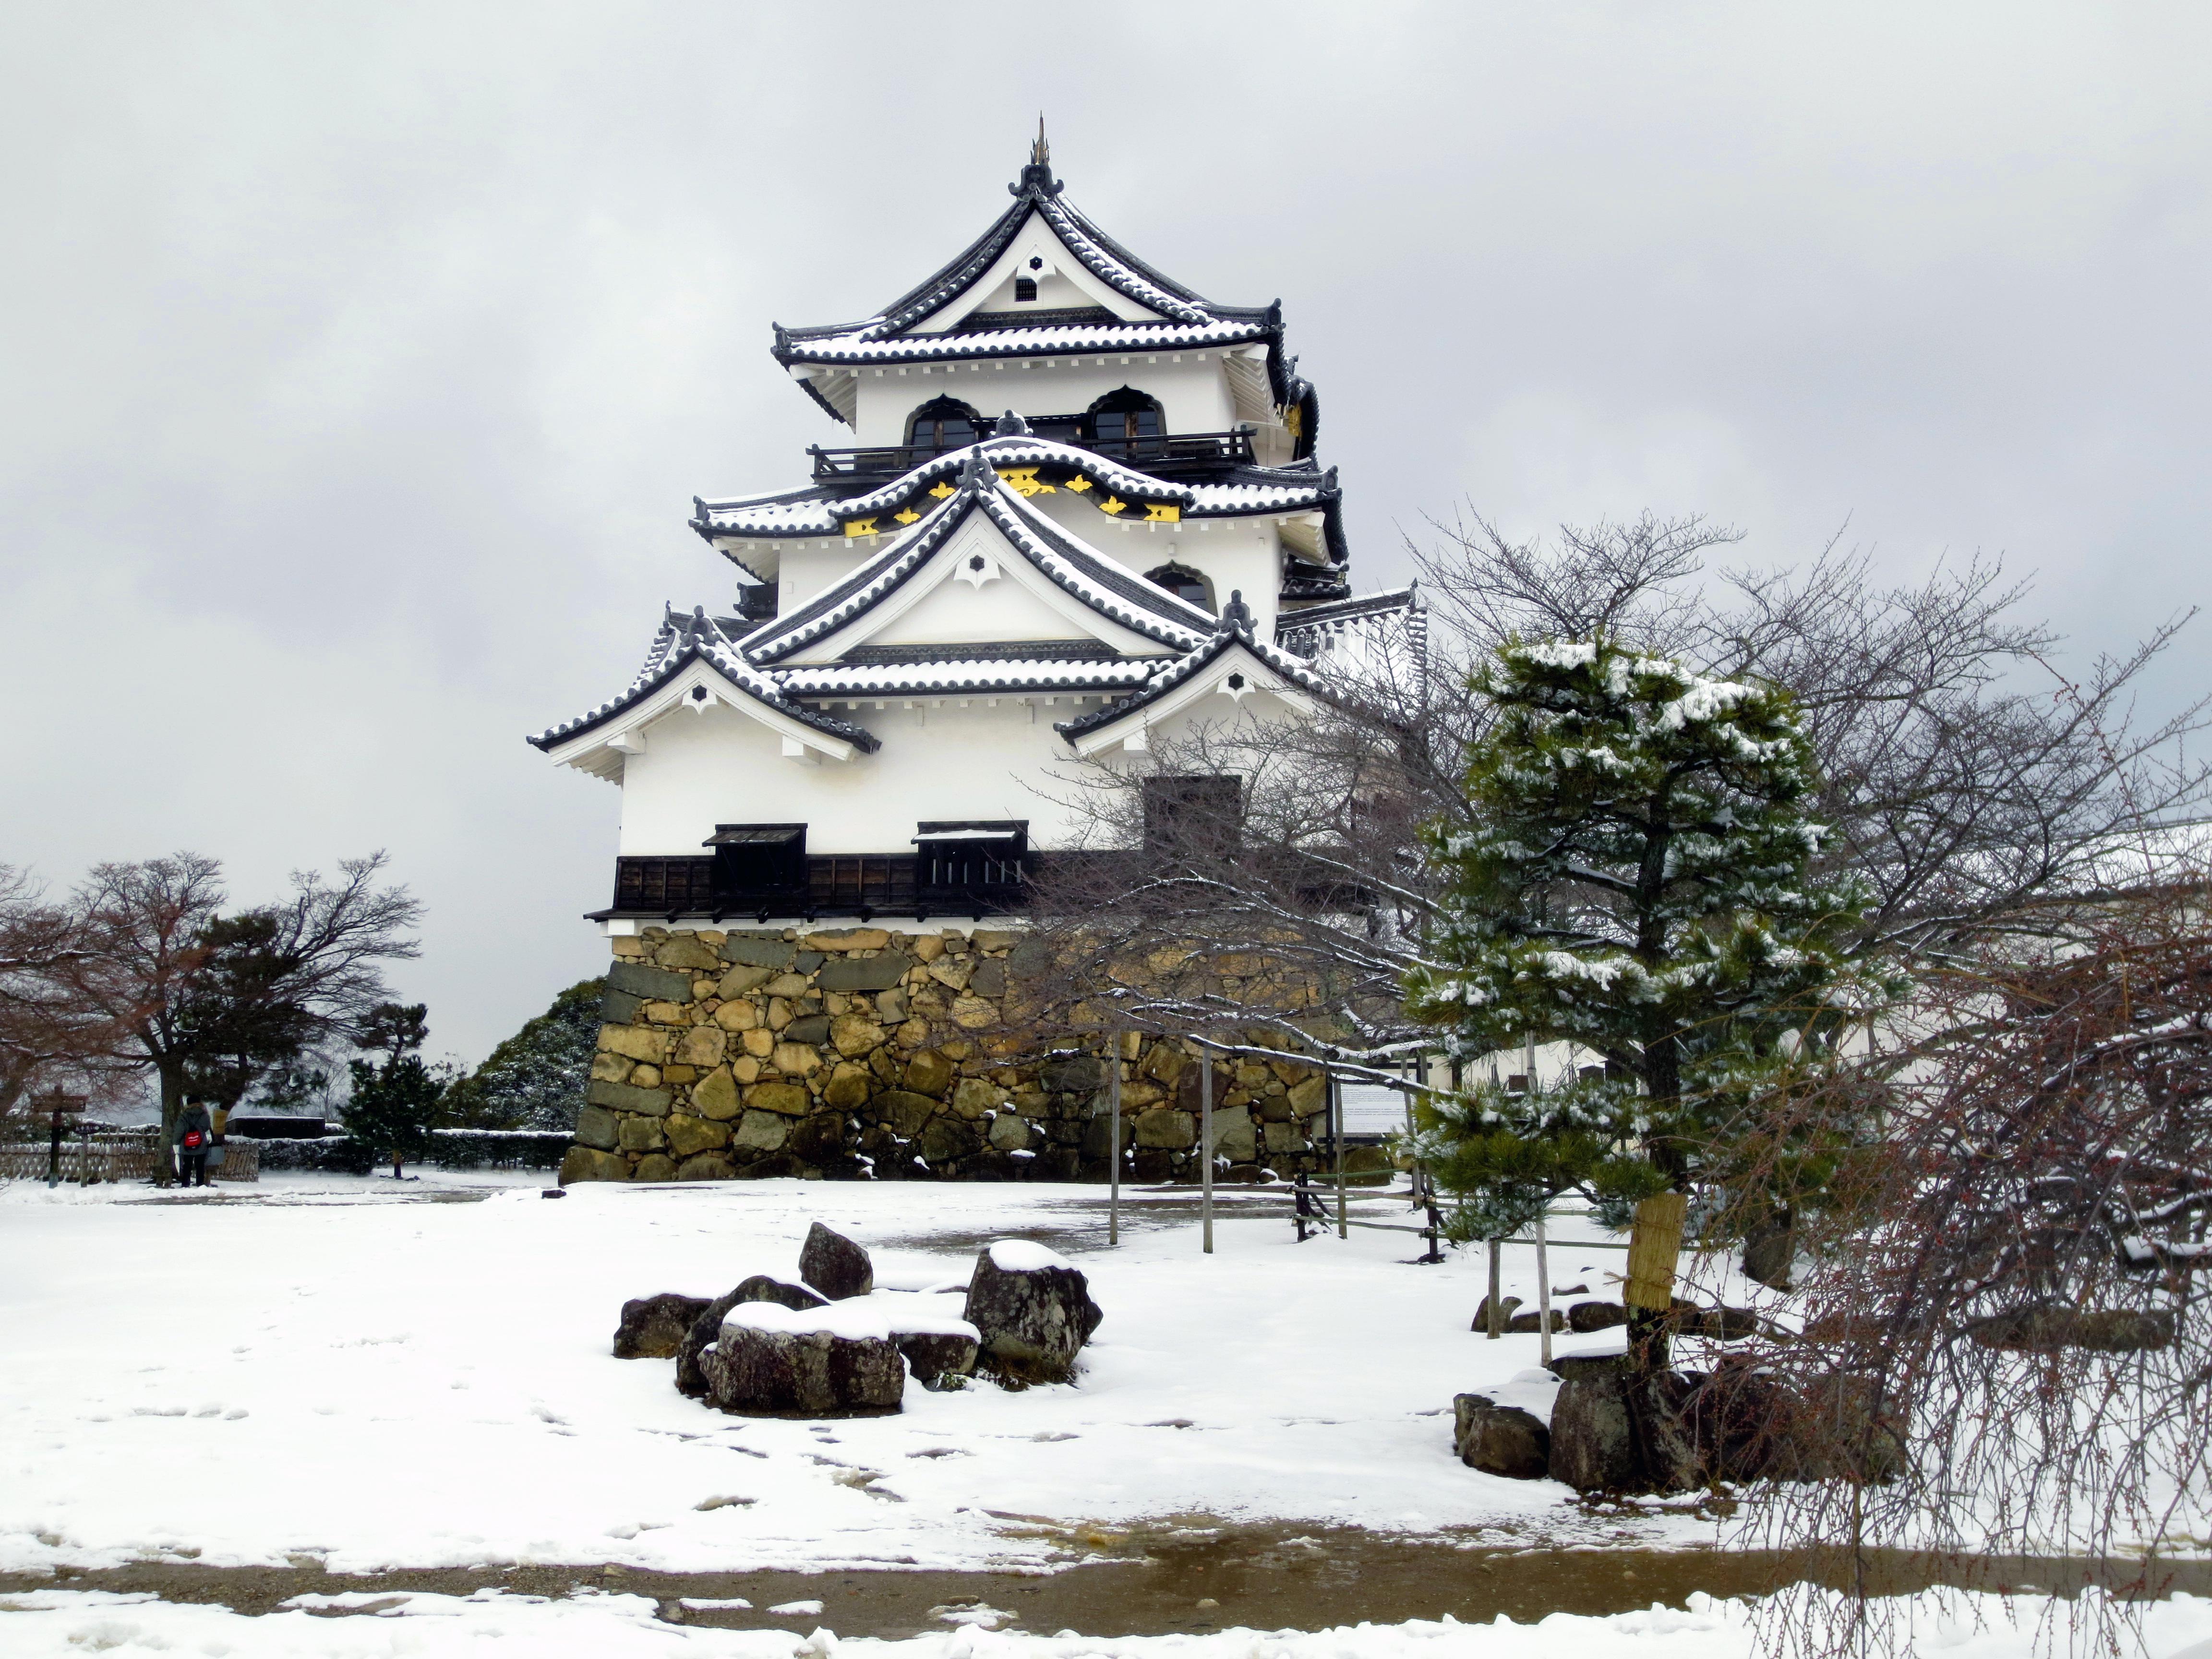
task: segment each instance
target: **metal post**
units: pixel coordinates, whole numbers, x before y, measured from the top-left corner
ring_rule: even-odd
[[[1335,1182],[1338,1213],[1338,1232],[1340,1238],[1348,1240],[1348,1212],[1344,1154],[1344,1127],[1341,1089],[1338,1080],[1332,1077],[1328,1085],[1328,1100],[1332,1122]]]
[[[63,1115],[58,1106],[52,1114],[49,1168],[46,1185],[52,1189],[58,1186],[60,1170],[60,1154],[63,1129]]]
[[[1545,1219],[1540,1216],[1534,1225],[1538,1279],[1540,1319],[1540,1364],[1548,1367],[1553,1358],[1551,1302]]]
[[[1121,1188],[1121,1041],[1119,1030],[1110,1033],[1109,1068],[1109,1090],[1111,1140],[1109,1154],[1109,1246],[1118,1245],[1118,1213]]]
[[[1488,1241],[1488,1267],[1487,1339],[1493,1340],[1503,1339],[1504,1321],[1501,1303],[1502,1285],[1501,1270],[1502,1241],[1494,1237]]]
[[[1212,1058],[1209,1051],[1202,1054],[1200,1063],[1200,1131],[1202,1250],[1208,1255],[1213,1253],[1212,1168],[1213,1152]]]

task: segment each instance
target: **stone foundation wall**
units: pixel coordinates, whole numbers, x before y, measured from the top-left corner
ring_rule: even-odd
[[[1020,933],[985,930],[916,933],[858,927],[775,933],[656,929],[615,939],[591,1084],[560,1180],[702,1180],[799,1176],[832,1178],[1104,1181],[1109,1173],[1109,1062],[1121,1066],[1127,1177],[1145,1182],[1198,1177],[1199,1069],[1194,1045],[1126,1033],[1118,1058],[1074,1051],[1039,1059],[1019,1028],[1020,988],[1028,968]],[[1285,1054],[1279,1061],[1218,1061],[1214,1070],[1216,1150],[1239,1179],[1319,1166],[1311,1147],[1327,1100],[1322,1074]]]

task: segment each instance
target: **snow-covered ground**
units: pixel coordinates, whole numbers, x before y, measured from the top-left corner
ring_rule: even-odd
[[[734,1631],[685,1627],[659,1621],[652,1600],[632,1595],[589,1595],[557,1601],[509,1595],[303,1597],[305,1605],[254,1618],[217,1606],[177,1605],[109,1594],[43,1590],[0,1596],[0,1644],[15,1659],[85,1654],[200,1653],[253,1659],[427,1659],[506,1650],[537,1659],[629,1659],[629,1656],[684,1654],[708,1659],[1544,1659],[1571,1650],[1580,1659],[1750,1659],[1765,1650],[1743,1604],[1692,1596],[1688,1607],[1595,1618],[1559,1613],[1530,1624],[1411,1621],[1302,1632],[1235,1629],[1208,1634],[1105,1638],[961,1627],[902,1640],[844,1639],[799,1618],[791,1630]],[[2049,1607],[2039,1598],[1957,1597],[1943,1612],[1889,1603],[1883,1616],[1911,1620],[1914,1650],[1967,1659],[2027,1659],[2038,1651],[2037,1623]],[[2147,1610],[2143,1650],[2153,1659],[2212,1659],[2212,1603],[2181,1596]]]
[[[1158,1516],[1309,1521],[1420,1533],[1506,1522],[1523,1542],[1595,1535],[1563,1487],[1480,1475],[1451,1455],[1450,1401],[1468,1388],[1544,1404],[1534,1335],[1488,1342],[1468,1328],[1483,1286],[1480,1259],[1414,1267],[1418,1237],[1375,1231],[1294,1243],[1285,1198],[1235,1196],[1212,1258],[1200,1254],[1193,1200],[1149,1194],[1119,1249],[1103,1249],[1103,1194],[1091,1188],[775,1182],[656,1187],[580,1186],[552,1202],[531,1176],[429,1175],[421,1183],[300,1176],[159,1200],[147,1188],[0,1187],[0,1571],[188,1558],[210,1565],[320,1562],[333,1571],[531,1562],[698,1570],[1042,1565],[1094,1552],[1103,1532]],[[615,1360],[609,1342],[623,1299],[664,1290],[714,1296],[754,1271],[793,1273],[800,1239],[817,1218],[871,1246],[881,1283],[915,1287],[964,1277],[981,1241],[1035,1236],[1083,1266],[1106,1313],[1079,1386],[933,1394],[910,1386],[902,1415],[821,1424],[728,1418],[675,1393],[669,1360]],[[1552,1280],[1607,1293],[1619,1255],[1553,1248]],[[1531,1252],[1510,1251],[1507,1287],[1534,1301]],[[1647,1539],[1712,1534],[1677,1518],[1644,1524]],[[1368,1202],[1378,1218],[1409,1219],[1402,1203]]]

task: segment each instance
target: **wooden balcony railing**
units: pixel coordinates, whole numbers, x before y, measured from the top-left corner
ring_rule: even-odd
[[[908,854],[808,855],[804,859],[805,884],[769,888],[732,888],[717,885],[713,857],[626,855],[617,858],[613,904],[604,915],[638,916],[857,916],[865,920],[875,915],[993,915],[1023,908],[1026,860],[974,854],[938,856]]]
[[[1252,463],[1255,453],[1249,428],[1226,431],[1141,437],[1084,437],[1052,431],[1037,434],[1155,475],[1173,477]],[[819,482],[880,480],[896,477],[959,446],[923,443],[835,449],[811,447],[814,477]]]

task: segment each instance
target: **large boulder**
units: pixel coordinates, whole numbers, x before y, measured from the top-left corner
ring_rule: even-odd
[[[965,1319],[929,1309],[941,1298],[927,1296],[895,1296],[876,1298],[889,1303],[884,1310],[896,1343],[915,1381],[933,1390],[956,1389],[975,1370],[981,1347],[981,1333]]]
[[[1005,1380],[1019,1382],[1065,1382],[1073,1378],[1075,1358],[1103,1318],[1103,1312],[1088,1295],[1086,1276],[1050,1249],[1025,1240],[999,1240],[980,1254],[968,1291],[965,1318],[980,1333],[982,1366]]]
[[[713,1343],[698,1356],[710,1403],[728,1413],[756,1416],[820,1418],[890,1414],[900,1410],[907,1369],[885,1316],[866,1303],[843,1302],[800,1312],[764,1301],[732,1307]]]
[[[1790,1276],[1796,1253],[1796,1239],[1793,1215],[1785,1208],[1772,1206],[1759,1216],[1745,1231],[1742,1250],[1742,1269],[1747,1278],[1769,1287],[1785,1291],[1790,1288]]]
[[[1545,1478],[1549,1469],[1550,1431],[1542,1421],[1525,1409],[1499,1405],[1488,1395],[1469,1393],[1455,1396],[1455,1450],[1463,1463],[1480,1471],[1511,1479],[1530,1480]]]
[[[1554,1401],[1550,1426],[1549,1472],[1552,1477],[1583,1492],[1673,1492],[1691,1490],[1702,1483],[1703,1469],[1689,1406],[1701,1378],[1677,1374],[1639,1375],[1624,1368],[1573,1376],[1562,1382]]]
[[[677,1349],[676,1386],[683,1394],[702,1399],[708,1394],[708,1382],[699,1364],[699,1355],[717,1340],[720,1326],[731,1310],[743,1302],[772,1302],[798,1312],[827,1304],[825,1299],[805,1286],[759,1273],[748,1278],[730,1292],[703,1306]]]
[[[1573,1304],[1567,1309],[1567,1327],[1572,1332],[1587,1334],[1627,1324],[1629,1313],[1622,1304],[1605,1301],[1587,1301]]]
[[[708,1299],[674,1293],[661,1293],[625,1302],[613,1340],[613,1354],[617,1358],[668,1358],[676,1354],[697,1317],[711,1305]]]
[[[799,1259],[800,1279],[830,1301],[838,1301],[870,1295],[874,1286],[872,1261],[866,1250],[857,1243],[817,1222],[811,1224]]]

